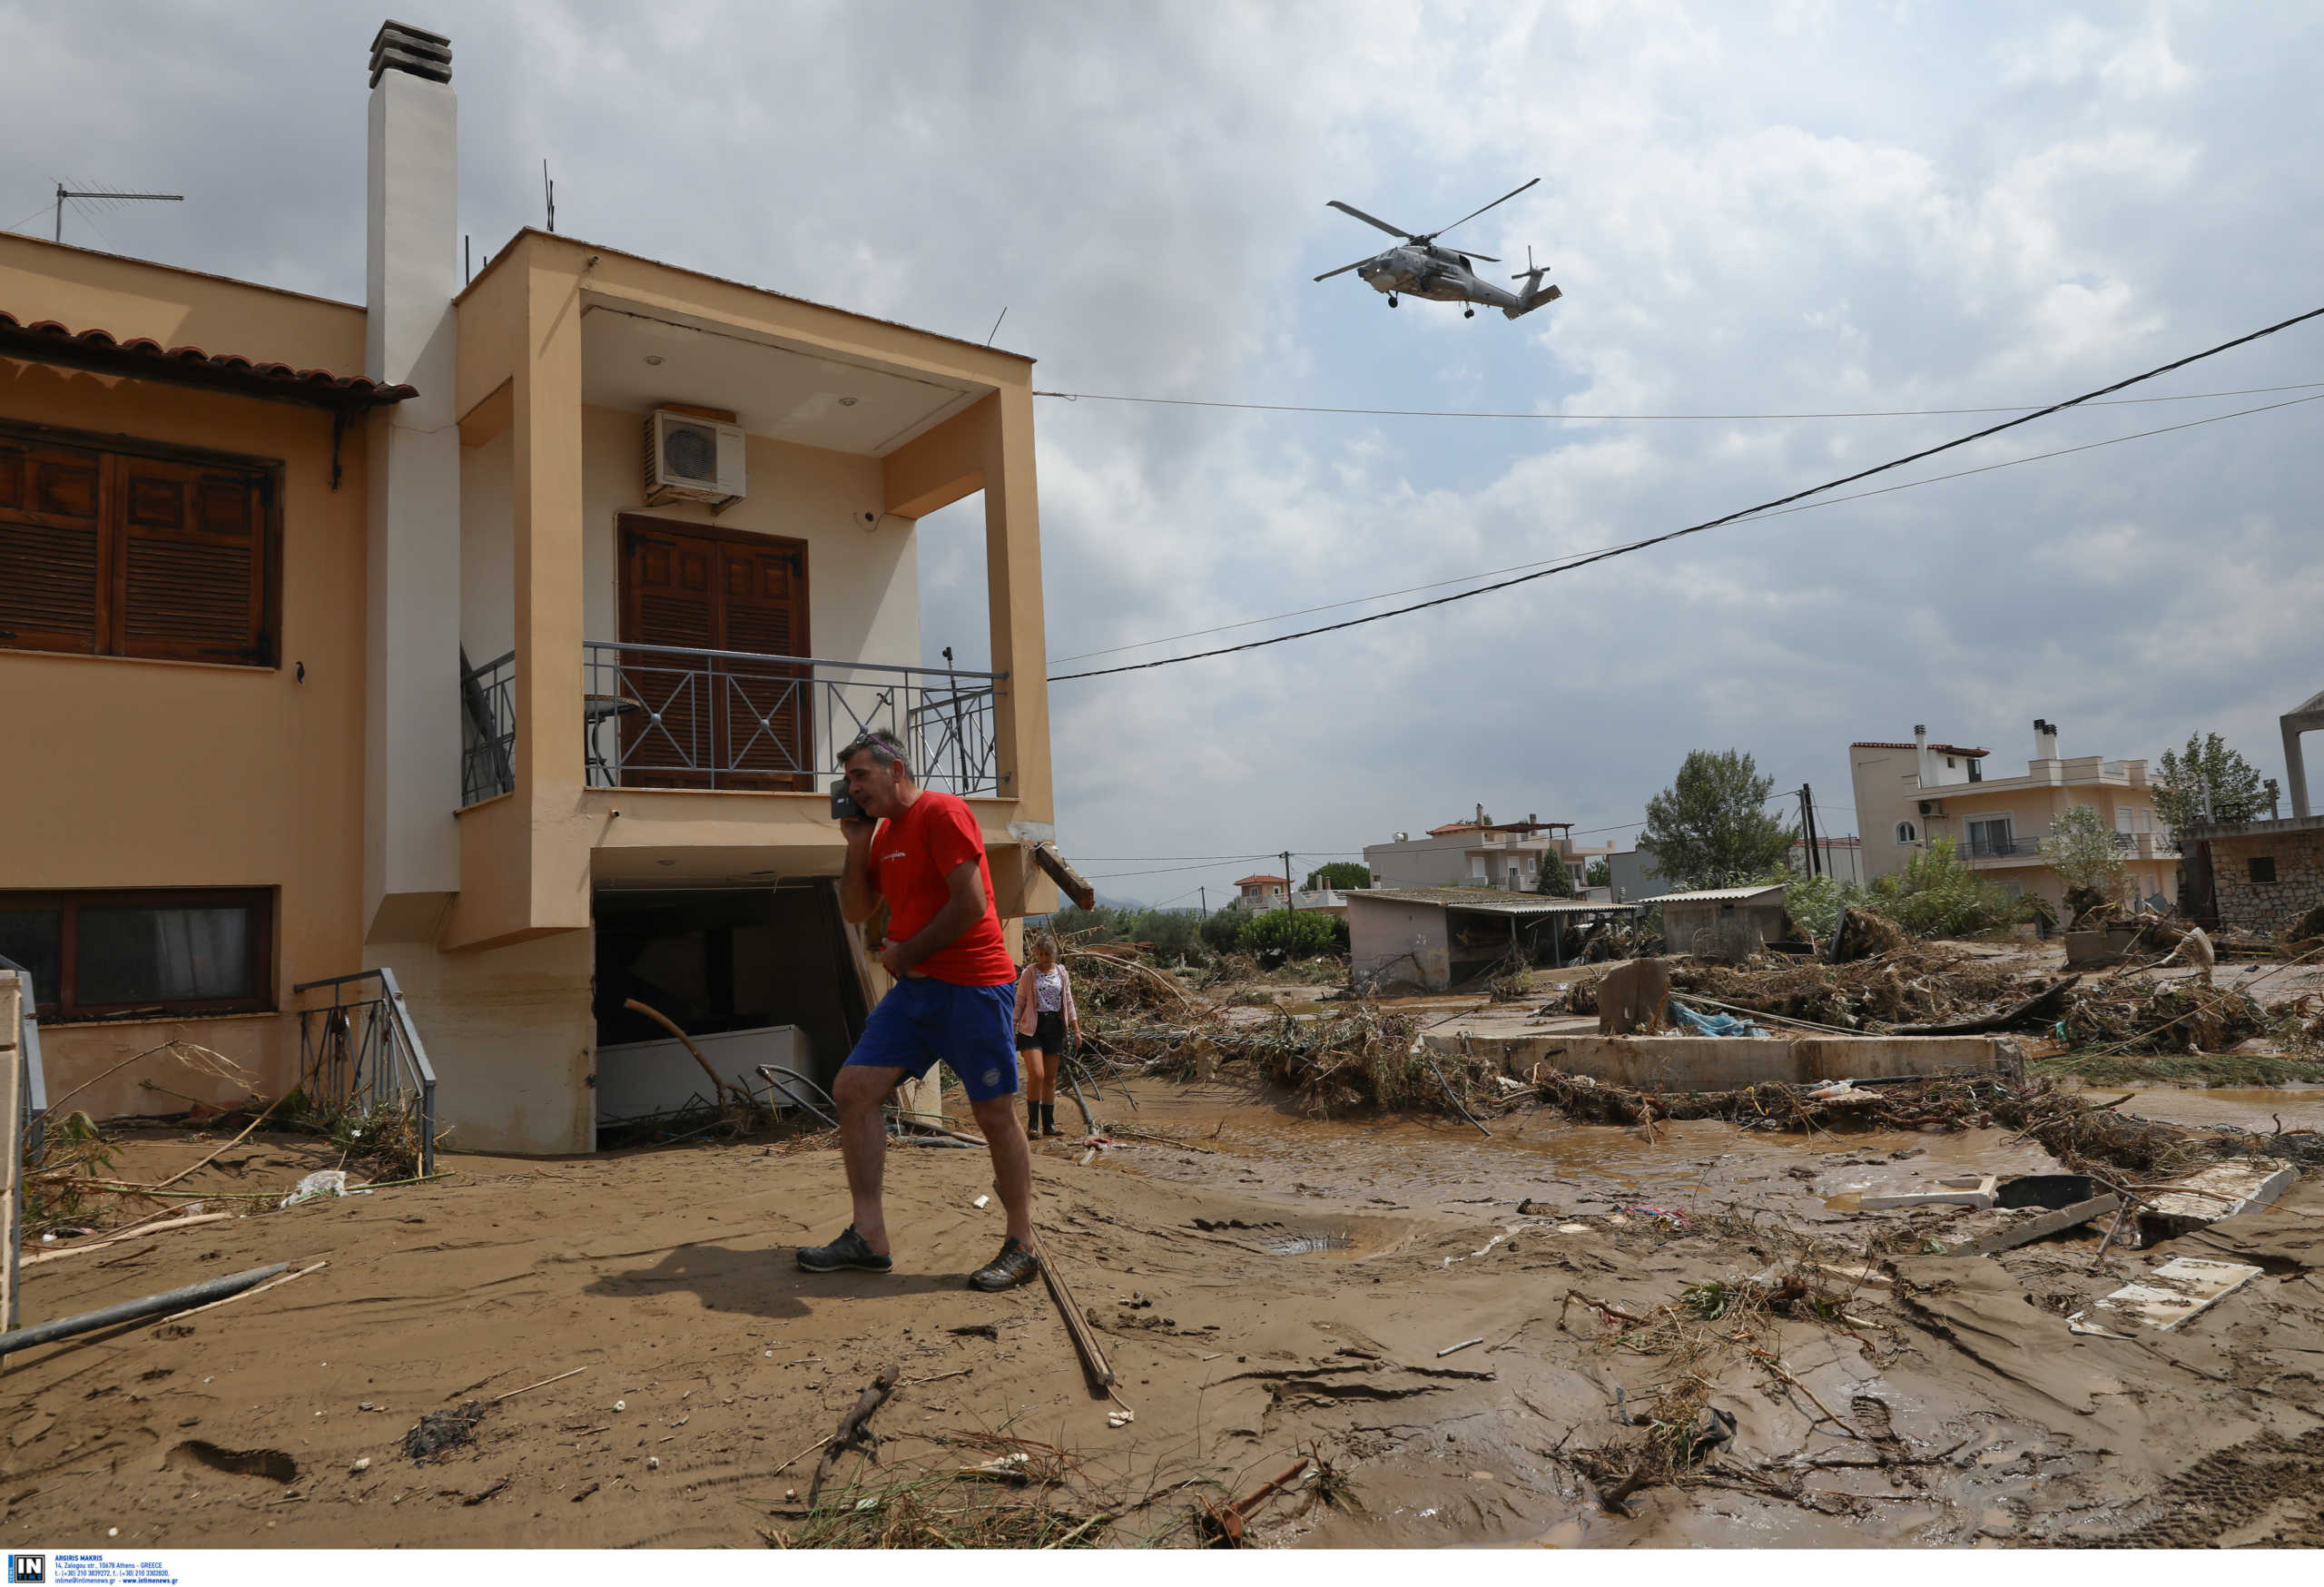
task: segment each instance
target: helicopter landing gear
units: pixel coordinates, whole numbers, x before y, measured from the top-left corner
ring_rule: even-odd
[[[1387,297],[1388,306],[1393,309],[1398,306],[1398,299],[1396,295],[1392,293]]]
[[[1463,310],[1463,318],[1474,318],[1475,311],[1472,308]]]

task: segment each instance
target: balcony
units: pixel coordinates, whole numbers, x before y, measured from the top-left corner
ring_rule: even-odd
[[[814,793],[838,750],[864,732],[883,728],[901,737],[921,786],[968,797],[1000,793],[994,706],[1000,674],[609,642],[585,642],[581,711],[585,786],[608,788]],[[514,655],[464,670],[463,806],[514,791],[515,752]]]
[[[2041,850],[2042,839],[2037,836],[2013,835],[1998,837],[1974,836],[1962,840],[1957,850],[1961,857],[1971,860],[1987,860],[2037,856]]]

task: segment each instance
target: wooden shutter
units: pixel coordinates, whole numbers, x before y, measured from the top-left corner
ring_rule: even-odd
[[[640,705],[620,717],[625,784],[668,787],[709,787],[716,752],[712,729],[714,701],[699,659],[625,650],[617,693]],[[711,544],[696,537],[624,524],[621,638],[626,643],[701,649],[719,648],[715,555]],[[593,686],[604,690],[607,681],[600,677]]]
[[[113,649],[123,656],[261,665],[268,663],[264,602],[266,486],[262,477],[203,466],[134,456],[113,458],[115,476],[111,494],[119,536],[114,579],[115,623]]]
[[[811,668],[728,662],[721,664],[719,721],[722,734],[721,764],[734,768],[737,775],[720,778],[721,785],[812,792],[810,721]],[[724,649],[774,656],[799,656],[804,651],[804,547],[785,544],[754,545],[727,540],[718,545]]]
[[[94,654],[102,647],[107,549],[103,530],[106,460],[101,453],[72,448],[22,445],[0,439],[0,644],[15,648]]]

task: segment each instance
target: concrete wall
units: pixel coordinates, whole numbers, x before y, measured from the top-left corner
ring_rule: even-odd
[[[1636,902],[1670,890],[1655,869],[1651,854],[1641,850],[1609,854],[1608,859],[1612,902]]]
[[[590,1151],[594,1148],[595,1093],[589,1082],[595,1060],[596,1030],[591,1002],[594,941],[592,932],[581,929],[507,946],[448,953],[422,942],[374,943],[370,957],[394,970],[438,1079],[438,1119],[453,1125],[446,1149],[542,1155]]]
[[[277,889],[273,989],[361,968],[362,724],[364,699],[365,444],[359,427],[344,439],[340,488],[330,490],[330,417],[318,409],[0,360],[0,417],[279,460],[282,467],[281,665],[265,668],[0,651],[0,692],[9,735],[0,783],[0,889],[268,887]],[[363,313],[354,308],[0,234],[0,303],[16,316],[314,367],[354,373],[363,362]],[[255,1072],[261,1090],[279,1091],[295,1077],[296,1030],[276,1014],[46,1026],[43,1034],[49,1094],[57,1098],[111,1063],[175,1036],[211,1047]],[[241,1094],[158,1057],[91,1089],[71,1104],[97,1115],[178,1111],[184,1102],[139,1089],[141,1079],[211,1101]]]
[[[2309,910],[2324,904],[2324,828],[2211,839],[2211,843],[2214,889],[2222,926],[2267,933],[2280,930]],[[2250,861],[2262,856],[2274,859],[2276,880],[2273,883],[2254,883],[2250,878]]]
[[[1673,954],[1706,953],[1738,960],[1762,949],[1768,941],[1786,939],[1788,918],[1780,900],[1771,903],[1732,902],[1663,903],[1662,907],[1666,949]]]
[[[1352,975],[1358,982],[1374,976],[1386,981],[1411,981],[1428,991],[1443,991],[1450,987],[1452,966],[1446,912],[1443,906],[1405,901],[1368,899],[1361,892],[1348,893]]]

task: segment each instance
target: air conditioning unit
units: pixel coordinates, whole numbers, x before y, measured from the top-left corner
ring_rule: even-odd
[[[644,429],[644,474],[648,503],[676,499],[706,502],[720,509],[747,495],[744,431],[737,425],[665,408],[648,414]]]
[[[1945,814],[1941,800],[1923,800],[1918,803],[1919,814],[1925,816]]]

